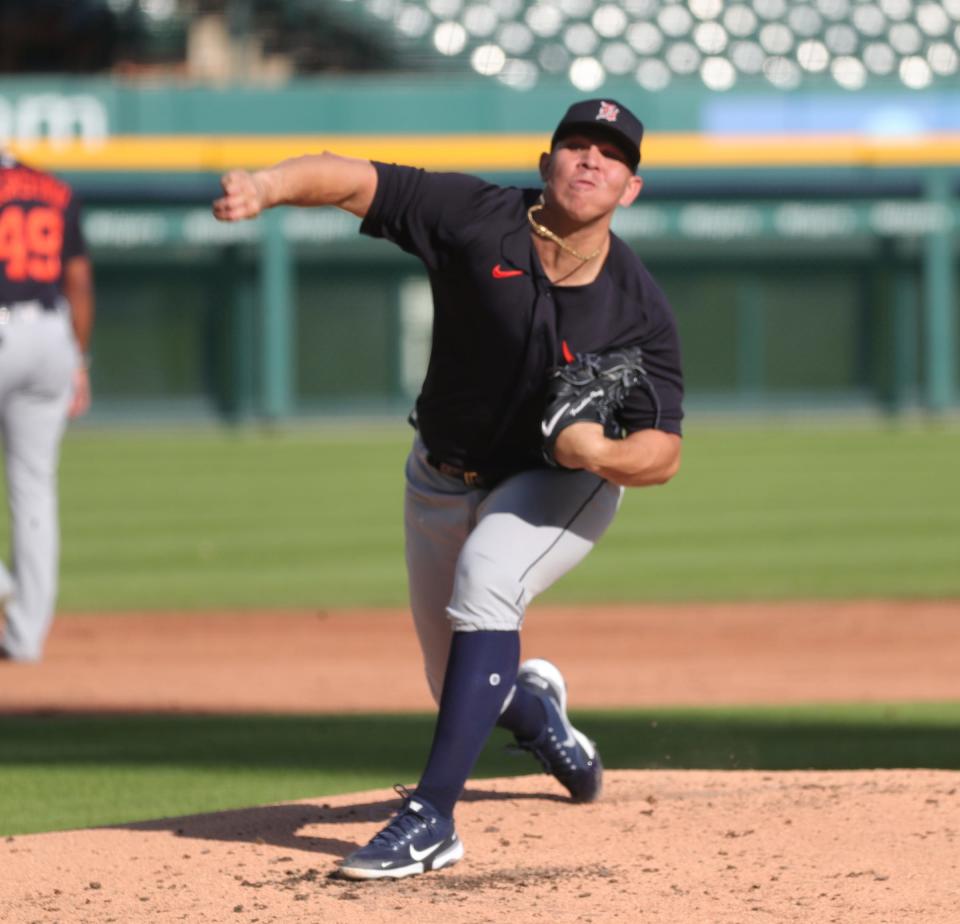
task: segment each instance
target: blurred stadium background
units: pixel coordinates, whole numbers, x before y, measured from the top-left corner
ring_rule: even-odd
[[[669,295],[681,320],[691,408],[774,412],[788,407],[948,413],[957,405],[958,304],[956,272],[960,142],[960,0],[619,0],[3,0],[0,4],[0,140],[24,159],[71,179],[87,204],[86,229],[97,269],[99,313],[94,352],[95,422],[131,420],[252,420],[403,412],[415,396],[426,355],[430,318],[427,284],[418,263],[382,243],[359,238],[353,218],[335,212],[282,210],[245,226],[218,226],[208,214],[220,172],[319,149],[476,173],[507,183],[536,183],[535,163],[563,109],[576,97],[609,96],[629,104],[647,122],[643,196],[617,219],[617,230],[644,258]]]

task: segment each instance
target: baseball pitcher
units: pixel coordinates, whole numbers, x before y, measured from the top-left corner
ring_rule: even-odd
[[[590,802],[602,793],[602,762],[596,744],[567,718],[567,688],[559,668],[539,658],[520,663],[520,630],[529,602],[583,560],[614,518],[624,487],[660,485],[673,477],[680,465],[682,380],[675,320],[666,298],[636,255],[609,230],[616,207],[632,205],[643,187],[637,170],[644,126],[625,106],[610,99],[575,102],[562,117],[539,163],[542,189],[507,188],[468,176],[340,157],[328,153],[285,161],[265,171],[227,173],[213,213],[224,222],[248,219],[278,205],[335,206],[362,217],[361,233],[390,241],[423,261],[435,301],[429,367],[411,420],[417,430],[406,466],[405,537],[411,607],[431,690],[439,705],[434,738],[422,777],[387,827],[341,862],[340,874],[356,879],[397,878],[449,866],[465,854],[454,824],[454,806],[493,726],[505,727],[578,802]]]

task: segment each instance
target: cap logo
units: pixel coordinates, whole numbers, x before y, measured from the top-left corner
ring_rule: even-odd
[[[605,120],[611,122],[616,122],[620,110],[616,105],[601,100],[599,110],[596,116],[596,120]]]

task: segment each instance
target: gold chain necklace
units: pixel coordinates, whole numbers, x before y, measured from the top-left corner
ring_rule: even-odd
[[[553,242],[564,251],[585,263],[597,257],[603,249],[603,245],[596,248],[592,253],[585,255],[581,253],[548,228],[534,219],[533,214],[543,209],[545,204],[542,197],[527,210],[528,221],[533,230],[537,235]]]

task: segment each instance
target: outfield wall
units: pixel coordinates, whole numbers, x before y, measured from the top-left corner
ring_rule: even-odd
[[[417,263],[384,243],[359,239],[354,218],[333,212],[279,211],[252,225],[218,226],[207,210],[222,169],[255,166],[313,149],[479,173],[501,182],[536,183],[533,167],[571,93],[568,85],[545,86],[530,95],[475,81],[375,77],[302,82],[278,90],[124,85],[107,81],[0,81],[0,134],[26,159],[64,174],[87,200],[86,227],[97,269],[99,314],[95,345],[96,417],[218,416],[232,419],[405,409],[417,390],[430,328],[425,276]],[[895,89],[878,94],[743,90],[725,95],[694,90],[644,95],[633,84],[603,89],[637,108],[647,122],[643,197],[618,217],[616,230],[642,255],[676,306],[683,338],[691,404],[738,408],[837,404],[945,410],[957,403],[957,229],[960,225],[956,163],[960,163],[960,106],[952,96]]]

